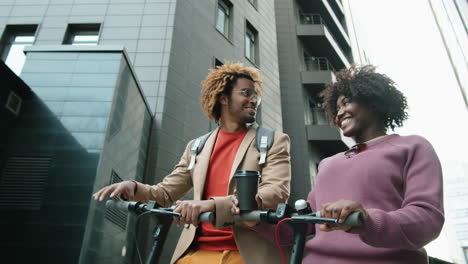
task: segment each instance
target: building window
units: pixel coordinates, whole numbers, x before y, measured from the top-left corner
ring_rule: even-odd
[[[225,64],[220,60],[216,58],[214,58],[214,64],[215,68],[216,68],[223,65]]]
[[[1,58],[10,69],[18,75],[21,73],[26,58],[23,51],[25,47],[33,44],[35,40],[35,34],[37,29],[37,25],[7,25],[1,40]]]
[[[63,44],[74,45],[97,45],[99,38],[100,24],[68,24],[67,32],[64,39]]]
[[[257,52],[258,48],[258,32],[247,20],[246,24],[245,41],[245,56],[252,62],[258,64],[258,56]]]
[[[316,102],[315,100],[309,99],[309,103],[310,117],[308,121],[308,124],[315,125],[322,125],[327,124],[329,123],[325,111],[322,107],[321,103]]]
[[[229,2],[225,0],[219,0],[218,3],[217,11],[216,16],[216,29],[226,37],[229,38],[230,31],[232,4]]]

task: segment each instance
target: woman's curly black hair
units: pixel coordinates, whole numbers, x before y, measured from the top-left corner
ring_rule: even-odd
[[[323,106],[332,125],[336,125],[335,120],[337,113],[337,98],[342,95],[353,101],[364,105],[377,112],[383,122],[386,128],[390,127],[393,131],[395,127],[401,127],[404,121],[408,118],[407,109],[408,107],[406,98],[395,86],[395,82],[387,76],[375,71],[376,67],[372,65],[366,65],[362,66],[352,65],[350,68],[341,70],[336,73],[336,82],[328,83],[325,89],[320,94],[323,100]]]

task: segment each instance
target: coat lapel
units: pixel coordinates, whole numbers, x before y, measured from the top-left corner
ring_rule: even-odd
[[[233,176],[235,172],[238,168],[246,153],[255,136],[256,132],[256,128],[252,125],[247,133],[244,138],[240,145],[238,150],[234,161],[232,165],[229,182],[231,182]]]
[[[216,128],[206,141],[202,151],[198,155],[197,160],[197,164],[195,165],[194,172],[192,180],[193,180],[194,190],[194,200],[201,200],[205,182],[210,159],[211,155],[217,136],[219,128]]]

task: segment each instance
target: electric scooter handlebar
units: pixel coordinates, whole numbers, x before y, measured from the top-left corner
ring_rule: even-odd
[[[171,216],[180,217],[182,214],[174,212],[175,207],[166,208],[162,208],[160,205],[153,201],[148,202],[150,203],[132,202],[125,201],[107,200],[106,203],[106,207],[110,209],[114,209],[126,211],[134,213],[139,214],[146,212],[151,212],[157,215]],[[211,212],[205,212],[199,215],[199,220],[202,222],[214,222],[215,215]]]
[[[329,218],[324,218],[320,217],[320,211],[316,212],[314,212],[310,214],[302,215],[295,215],[291,216],[292,221],[295,222],[300,222],[314,224],[326,224],[324,223],[338,224],[338,220],[337,219]],[[364,217],[362,213],[363,212],[355,211],[351,213],[350,213],[341,225],[352,226],[361,226],[364,222]]]
[[[320,217],[320,211],[307,213],[299,213],[287,204],[279,204],[276,211],[268,210],[260,210],[246,211],[242,212],[238,215],[234,216],[235,221],[248,221],[265,222],[273,224],[277,223],[281,220],[286,218],[290,218],[294,222],[299,222],[313,224],[338,224],[338,220],[333,218],[326,218]],[[362,213],[358,211],[355,211],[348,215],[348,216],[342,224],[342,225],[353,226],[358,226],[362,225],[364,221],[364,217]]]

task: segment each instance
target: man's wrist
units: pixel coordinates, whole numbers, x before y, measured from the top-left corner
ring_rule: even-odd
[[[212,212],[215,213],[216,211],[216,204],[215,199],[211,198],[208,200],[213,202],[212,203],[213,207],[211,208],[213,208]]]

